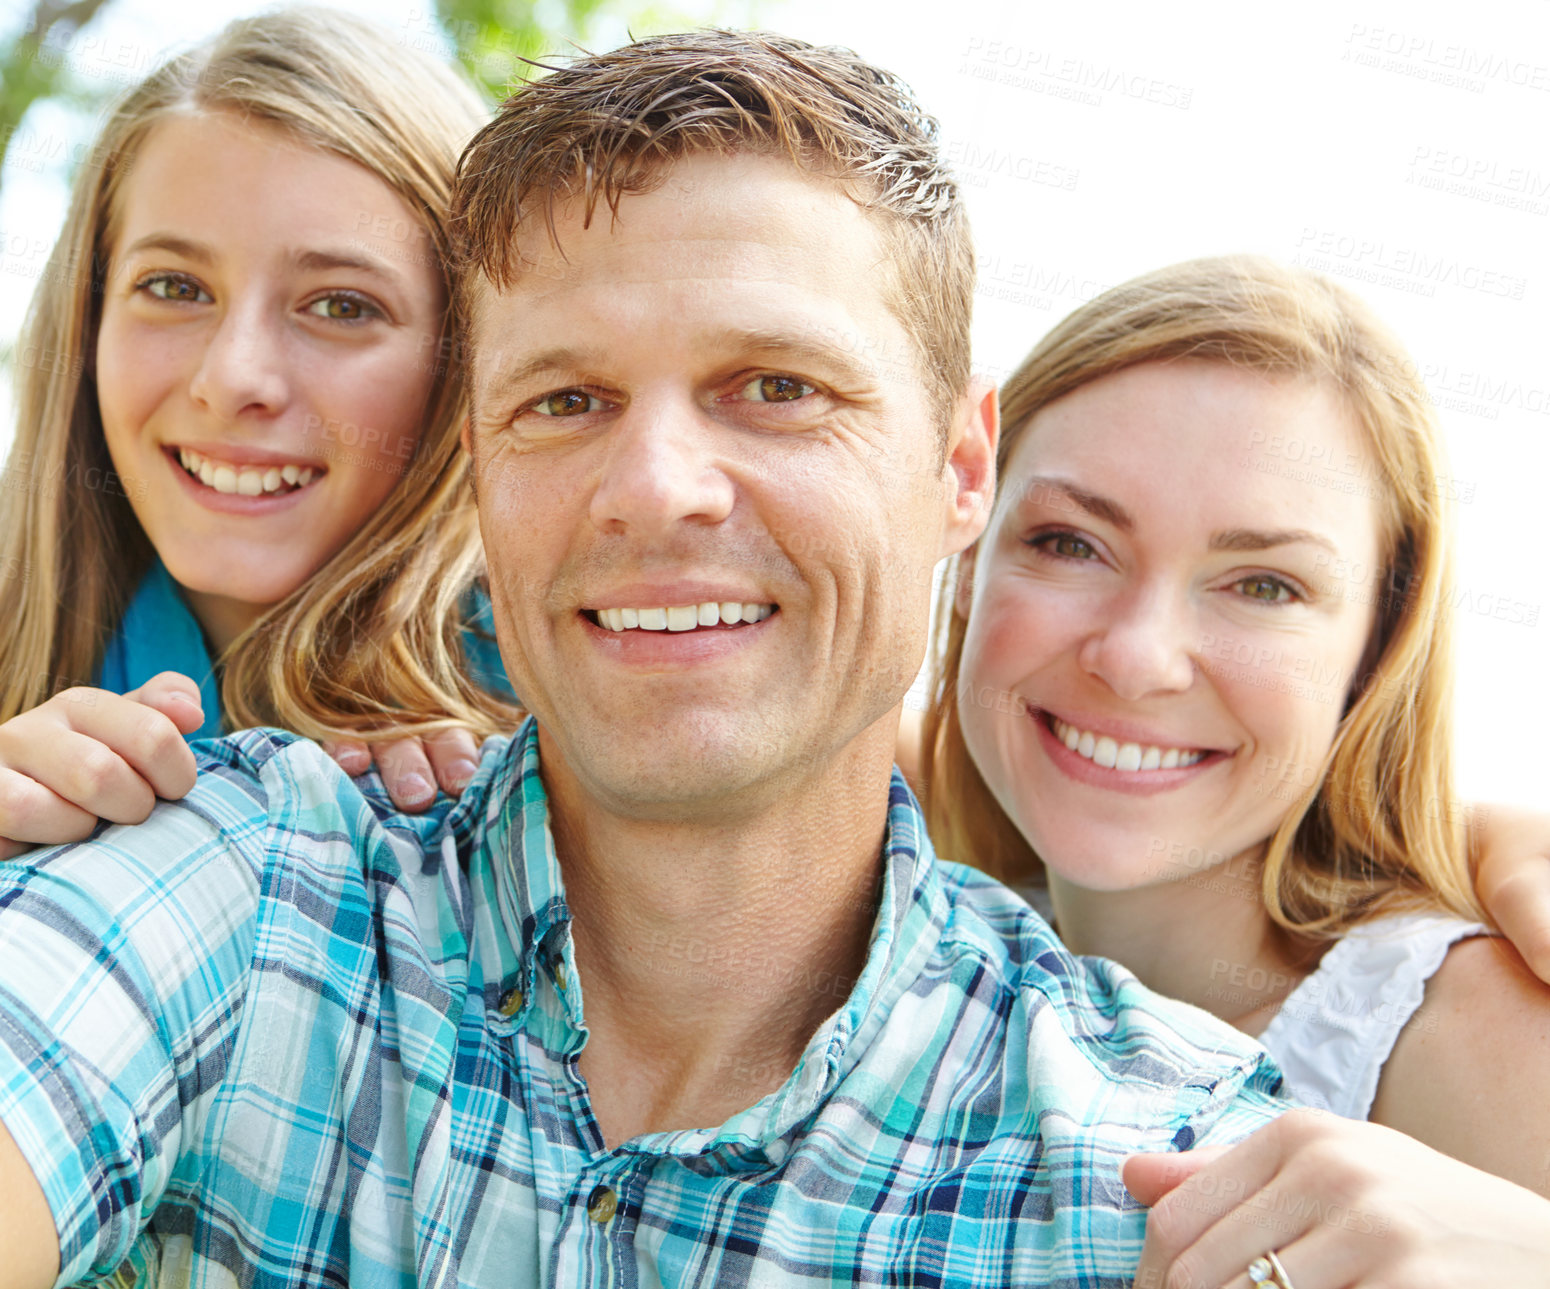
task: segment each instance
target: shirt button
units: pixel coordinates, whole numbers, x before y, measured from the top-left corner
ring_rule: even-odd
[[[501,995],[498,1001],[498,1010],[500,1015],[505,1018],[510,1018],[520,1011],[524,1002],[524,996],[521,990],[512,988]]]
[[[600,1225],[605,1224],[615,1215],[618,1205],[617,1195],[610,1187],[600,1185],[594,1188],[587,1201],[587,1213],[592,1220]]]

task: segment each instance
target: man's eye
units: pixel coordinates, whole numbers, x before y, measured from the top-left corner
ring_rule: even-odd
[[[348,322],[361,321],[374,316],[381,316],[380,310],[365,299],[352,294],[332,294],[317,299],[307,306],[307,311],[315,316]]]
[[[788,402],[797,400],[816,391],[813,386],[792,376],[769,374],[753,378],[741,389],[741,396],[750,401],[775,402]]]
[[[141,281],[137,288],[157,298],[175,302],[206,303],[212,299],[195,280],[181,275],[157,274]]]
[[[602,410],[603,401],[581,389],[566,389],[549,394],[533,405],[532,410],[544,416],[557,417],[569,417]]]

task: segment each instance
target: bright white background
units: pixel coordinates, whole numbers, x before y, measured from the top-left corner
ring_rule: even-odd
[[[1002,377],[1049,326],[1083,299],[1136,273],[1191,256],[1243,249],[1267,253],[1332,273],[1367,297],[1406,341],[1436,399],[1449,441],[1461,526],[1459,733],[1463,794],[1545,805],[1550,753],[1550,584],[1546,481],[1550,473],[1550,5],[1531,0],[1441,6],[1367,0],[1270,8],[1232,4],[1035,5],[1027,0],[953,0],[942,5],[881,0],[764,0],[756,6],[677,4],[735,26],[755,21],[815,41],[844,43],[904,76],[938,116],[969,201],[982,261],[974,344],[981,369]],[[62,215],[64,160],[82,138],[78,125],[58,112],[28,118],[9,163],[0,214],[0,340],[11,340]],[[142,75],[163,48],[197,39],[252,6],[235,0],[121,0],[73,53],[90,75]],[[423,2],[354,3],[418,42],[437,39]],[[0,390],[0,447],[10,436],[9,394]]]

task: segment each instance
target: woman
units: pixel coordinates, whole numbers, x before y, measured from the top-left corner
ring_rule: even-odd
[[[462,631],[482,557],[457,434],[463,383],[450,354],[446,214],[456,154],[482,117],[476,95],[447,68],[347,14],[299,9],[236,22],[200,48],[169,61],[119,103],[77,179],[65,227],[34,300],[24,349],[58,357],[19,373],[19,426],[5,476],[0,567],[22,568],[0,621],[0,838],[33,843],[83,837],[101,816],[127,823],[145,817],[155,792],[176,797],[193,783],[193,761],[178,737],[262,723],[345,741],[340,757],[364,769],[362,737],[385,724],[427,738],[442,786],[457,789],[473,772],[473,741],[437,735],[454,726],[484,734],[509,723],[511,712],[465,674],[506,689],[492,640]],[[394,750],[401,804],[425,806],[435,791],[418,741]]]
[[[1528,1189],[1550,1195],[1550,1119],[1542,1092],[1550,1063],[1550,992],[1489,932],[1472,888],[1451,780],[1451,558],[1442,461],[1430,402],[1402,351],[1359,302],[1323,279],[1253,258],[1192,261],[1132,281],[1079,308],[1038,345],[1004,389],[999,501],[983,538],[944,588],[933,695],[922,744],[928,815],[943,856],[976,862],[1015,884],[1044,878],[1059,931],[1075,951],[1115,957],[1160,991],[1199,1005],[1267,1043],[1302,1099],[1392,1128]],[[1167,1234],[1205,1284],[1225,1283],[1253,1257],[1279,1247],[1286,1278],[1307,1289],[1331,1275],[1326,1225],[1312,1218],[1274,1242],[1251,1223],[1195,1219],[1181,1200]],[[1246,1144],[1237,1177],[1213,1177],[1216,1194],[1265,1195],[1274,1170]],[[1398,1172],[1415,1174],[1417,1160],[1357,1128],[1329,1129],[1347,1152],[1390,1155]],[[1506,1186],[1495,1208],[1549,1217]],[[1474,1172],[1438,1173],[1458,1185],[1500,1187]],[[1435,1187],[1406,1203],[1451,1199]]]

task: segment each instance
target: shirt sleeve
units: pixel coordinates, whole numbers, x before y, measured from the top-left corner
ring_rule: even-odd
[[[197,1139],[201,1115],[227,1066],[251,969],[260,875],[236,843],[264,827],[264,806],[255,781],[246,790],[232,785],[240,776],[201,775],[199,787],[180,803],[160,803],[144,825],[106,828],[86,843],[38,851],[0,867],[0,1117],[41,1183],[60,1240],[60,1285],[109,1272],[123,1261],[163,1194],[183,1141]]]

